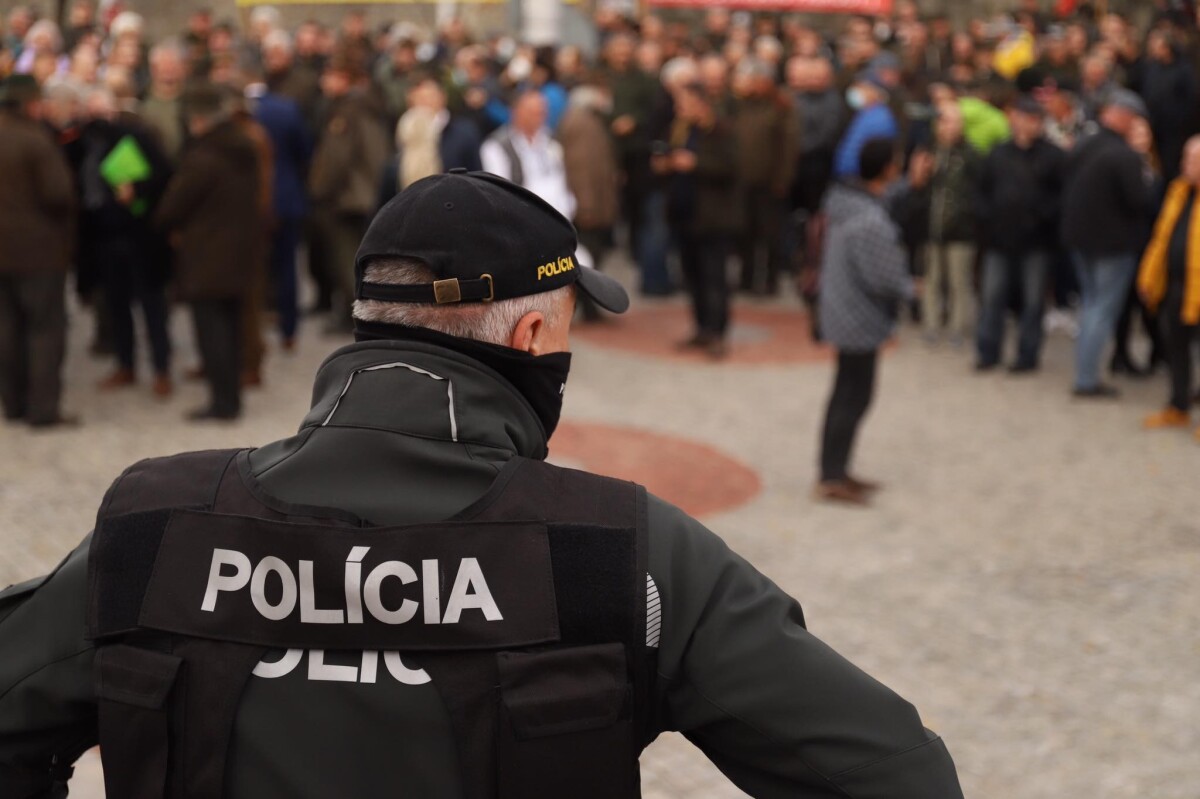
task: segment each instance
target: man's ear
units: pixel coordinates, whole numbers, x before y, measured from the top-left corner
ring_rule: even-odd
[[[519,320],[514,330],[509,346],[513,349],[528,353],[535,356],[542,354],[542,336],[545,326],[545,317],[541,311],[531,311]]]

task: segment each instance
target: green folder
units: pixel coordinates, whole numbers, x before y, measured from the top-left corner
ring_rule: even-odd
[[[100,164],[100,174],[112,187],[142,181],[150,177],[152,173],[151,165],[132,135],[125,135],[117,143]]]

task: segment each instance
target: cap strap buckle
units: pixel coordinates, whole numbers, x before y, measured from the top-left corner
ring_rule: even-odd
[[[461,287],[458,278],[456,278],[434,281],[433,286],[435,302],[438,304],[460,303],[462,299]]]
[[[487,297],[481,299],[482,302],[489,303],[495,299],[494,280],[491,274],[485,273],[480,276],[481,280],[486,279],[488,283],[489,293]]]

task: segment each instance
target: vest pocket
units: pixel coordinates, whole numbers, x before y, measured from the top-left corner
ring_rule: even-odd
[[[496,742],[499,798],[571,796],[575,799],[597,799],[637,795],[637,760],[633,737],[631,692],[624,645],[616,643],[530,653],[498,653],[497,660],[500,683],[499,715]]]

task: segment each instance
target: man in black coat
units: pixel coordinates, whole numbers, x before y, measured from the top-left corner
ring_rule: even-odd
[[[1000,363],[1005,317],[1014,285],[1019,287],[1022,299],[1018,353],[1011,370],[1017,374],[1037,369],[1042,345],[1042,310],[1049,268],[1056,243],[1066,154],[1045,139],[1041,106],[1028,95],[1015,102],[1008,112],[1013,138],[993,149],[982,169],[976,203],[981,242],[984,249],[981,306],[977,340],[977,369],[986,372]]]
[[[1080,332],[1077,340],[1075,396],[1083,398],[1114,398],[1118,391],[1100,381],[1100,362],[1130,290],[1144,237],[1144,222],[1152,197],[1153,178],[1142,157],[1127,141],[1138,118],[1146,119],[1148,112],[1139,95],[1127,90],[1115,90],[1100,113],[1100,129],[1082,141],[1071,158],[1063,203],[1062,242],[1072,251],[1081,290]]]

